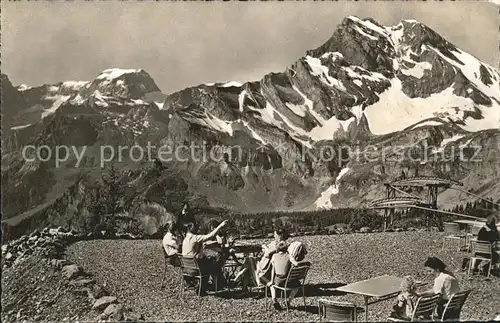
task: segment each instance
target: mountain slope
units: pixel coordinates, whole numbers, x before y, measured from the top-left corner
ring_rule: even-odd
[[[385,27],[372,20],[346,17],[328,41],[291,64],[284,72],[267,74],[259,82],[202,84],[165,96],[161,94],[150,74],[140,69],[107,69],[90,82],[66,82],[30,89],[23,85],[6,94],[15,102],[27,101],[24,111],[38,106],[39,116],[29,126],[16,128],[3,140],[7,154],[3,155],[2,179],[6,201],[13,204],[4,210],[4,216],[10,224],[31,227],[38,216],[67,226],[70,216],[75,227],[85,215],[86,203],[80,204],[68,217],[67,199],[74,193],[83,173],[97,179],[102,169],[102,146],[108,153],[120,146],[152,145],[151,154],[138,159],[128,148],[124,150],[117,165],[138,174],[128,184],[141,198],[135,204],[164,196],[168,181],[185,183],[182,199],[198,197],[213,206],[230,208],[241,212],[287,209],[292,210],[364,205],[383,195],[383,182],[400,176],[401,172],[453,177],[469,185],[480,181],[482,187],[473,187],[488,196],[500,196],[495,162],[500,122],[500,75],[498,71],[461,50],[421,23],[408,19],[395,26]],[[27,144],[50,146],[72,145],[77,151],[85,151],[82,161],[70,152],[68,159],[55,168],[54,156],[47,162],[27,162],[22,159],[21,150]],[[178,152],[177,160],[163,160],[165,169],[155,176],[170,176],[149,191],[151,183],[139,179],[149,176],[160,146],[168,146],[171,152]],[[455,157],[466,150],[469,155],[476,145],[481,148],[479,161]],[[460,194],[447,191],[441,194],[443,206],[457,202]],[[469,170],[490,175],[483,182]],[[43,180],[47,185],[33,190],[34,181]]]

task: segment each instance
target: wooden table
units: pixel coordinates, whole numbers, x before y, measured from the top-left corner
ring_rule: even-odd
[[[397,296],[400,291],[400,285],[403,279],[397,276],[383,275],[377,277],[349,284],[335,289],[337,291],[360,295],[364,296],[365,312],[365,321],[368,321],[368,305],[380,302]],[[425,285],[425,283],[417,282],[417,286]],[[375,299],[371,301],[370,299]]]
[[[246,257],[250,256],[248,255],[257,256],[261,251],[262,253],[262,246],[257,244],[243,244],[239,243],[241,244],[235,244],[235,245],[231,247],[235,252],[237,254],[242,254]]]
[[[217,243],[209,243],[205,245],[205,249],[211,253],[218,252],[216,253],[227,252],[228,257],[225,261],[224,266],[225,270],[227,270],[229,279],[234,279],[238,270],[246,269],[241,288],[246,289],[254,284],[251,278],[253,273],[253,267],[251,261],[256,262],[256,260],[252,260],[251,258],[255,259],[262,250],[262,246],[257,244],[250,244],[238,243],[228,246],[222,246]]]

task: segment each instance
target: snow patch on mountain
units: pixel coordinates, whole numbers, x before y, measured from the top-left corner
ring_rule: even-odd
[[[157,105],[160,110],[162,110],[164,106],[165,102],[155,102],[157,101],[153,102]]]
[[[223,120],[220,119],[205,110],[205,114],[204,118],[197,118],[185,117],[190,121],[206,127],[215,131],[230,134],[228,135],[233,136],[233,131],[232,122]]]
[[[284,104],[295,114],[301,117],[305,117],[306,116],[304,106],[302,105],[298,105],[287,102]]]
[[[250,126],[248,122],[243,120],[242,123],[246,129],[250,132],[253,138],[261,142],[262,144],[267,145],[267,142],[263,140],[261,136],[251,127]]]
[[[444,124],[441,122],[430,120],[428,121],[426,121],[413,126],[409,129],[412,130],[420,127],[429,126],[439,126]]]
[[[473,138],[470,138],[468,141],[460,145],[459,147],[462,148],[466,147],[472,142]]]
[[[79,105],[84,103],[85,102],[86,102],[84,98],[79,94],[77,94],[70,102],[74,104],[75,104]]]
[[[388,34],[387,33],[386,29],[382,27],[380,27],[376,25],[370,21],[366,20],[363,20],[357,17],[353,16],[350,16],[347,18],[353,21],[367,29],[375,32],[379,35],[384,37],[388,39],[391,43],[393,43]]]
[[[453,87],[448,88],[441,92],[433,94],[426,98],[410,98],[403,93],[401,81],[396,78],[391,81],[391,87],[379,95],[379,101],[365,109],[364,113],[368,120],[369,126],[372,133],[378,135],[386,134],[402,130],[423,120],[435,117],[437,117],[445,121],[462,121],[465,111],[469,111],[473,112],[477,106],[471,99],[455,95]],[[500,116],[500,108],[497,104],[496,107],[485,107],[480,109],[484,118],[476,120],[469,117],[465,121],[466,125],[461,127],[468,131],[477,131],[487,129],[498,128]]]
[[[52,106],[47,109],[44,110],[41,115],[41,118],[44,118],[51,114],[55,113],[58,108],[72,96],[68,95],[56,95],[50,96],[52,95],[48,95],[44,96],[44,99],[53,101]]]
[[[441,143],[440,147],[433,151],[433,153],[442,153],[447,145],[450,143],[457,141],[463,138],[465,136],[463,135],[455,135],[450,138],[443,139]]]
[[[404,34],[404,27],[403,23],[399,23],[398,25],[384,28],[386,33],[387,33],[392,41],[396,51],[397,52],[399,51],[401,39],[403,38]]]
[[[111,99],[111,97],[105,96],[101,94],[98,90],[95,90],[92,94],[92,96],[96,98],[95,104],[102,107],[108,107],[109,105],[107,101],[107,99]]]
[[[320,117],[314,112],[313,107],[313,102],[294,85],[291,87],[303,98],[304,102],[305,103],[301,105],[297,105],[290,103],[287,102],[286,105],[292,112],[299,116],[304,117],[306,116],[306,111],[309,111],[315,118],[319,120],[318,117],[322,119],[321,117]]]
[[[295,125],[286,117],[274,108],[270,102],[266,101],[266,105],[264,109],[251,109],[261,113],[261,117],[264,122],[284,130],[289,133],[290,136],[296,140],[301,142],[308,147],[312,147],[310,142],[307,141],[310,136],[310,134],[303,129]]]
[[[243,112],[243,104],[245,97],[246,93],[247,94],[246,90],[244,90],[239,94],[238,98],[239,106],[239,111],[242,112]]]
[[[67,89],[70,89],[76,91],[80,90],[80,89],[89,85],[90,85],[90,82],[86,81],[64,81],[61,86]]]
[[[356,118],[358,126],[364,114],[362,105],[356,105],[358,106],[353,106],[351,109],[351,113],[353,113]]]
[[[322,192],[320,197],[314,202],[314,204],[317,208],[324,209],[329,209],[333,208],[333,205],[331,201],[331,197],[339,193],[340,184],[339,181],[350,169],[347,167],[341,170],[338,175],[336,179],[334,184],[330,186],[324,191]]]
[[[26,125],[21,125],[12,127],[9,129],[14,130],[18,130],[26,128],[30,126],[32,124],[24,124]]]
[[[138,73],[142,71],[141,69],[130,69],[110,68],[112,69],[107,69],[101,72],[96,78],[98,80],[104,80],[108,82],[110,82],[117,78],[121,77],[122,75],[129,74]]]
[[[23,91],[31,89],[32,87],[25,84],[22,84],[18,86],[17,89],[19,91]]]
[[[358,26],[354,26],[354,29],[360,33],[361,34],[373,40],[378,40],[378,38],[371,35],[365,32],[360,28]]]
[[[242,85],[241,83],[234,81],[230,81],[232,82],[228,82],[220,86],[221,87],[241,87]]]
[[[380,73],[376,72],[371,72],[358,66],[353,66],[349,67],[342,67],[342,68],[350,77],[356,79],[354,80],[361,79],[365,79],[374,82],[379,82],[387,79],[385,76]]]
[[[329,68],[321,63],[320,59],[306,55],[305,59],[311,69],[311,74],[320,78],[323,83],[330,86],[335,87],[341,90],[346,91],[346,89],[342,82],[336,79],[329,75]]]
[[[140,99],[133,99],[131,100],[134,104],[141,105],[147,105],[149,104],[144,101]]]
[[[452,142],[454,142],[463,138],[465,136],[463,135],[454,135],[453,137],[444,139],[442,140],[441,145],[443,147]]]
[[[310,136],[312,139],[317,141],[322,140],[332,140],[335,133],[339,130],[347,131],[349,125],[356,119],[353,117],[345,121],[339,120],[334,116],[328,120],[321,125],[317,126],[310,131]]]
[[[329,140],[333,139],[333,135],[340,129],[346,131],[350,123],[356,119],[353,117],[344,121],[339,120],[334,116],[327,120],[322,117],[321,115],[314,111],[313,106],[313,102],[303,93],[294,85],[292,87],[304,100],[304,105],[298,105],[287,103],[286,104],[294,113],[304,118],[307,112],[314,117],[319,124],[315,127],[308,133],[303,134],[306,135],[315,141],[325,140]]]
[[[427,70],[431,70],[433,65],[428,62],[413,62],[414,66],[408,69],[402,69],[401,72],[406,75],[408,76],[412,76],[419,79],[423,77],[424,75],[424,71]]]
[[[451,59],[443,54],[437,49],[431,46],[428,47],[440,56],[440,57],[459,69],[469,81],[473,83],[479,90],[491,98],[495,98],[500,102],[500,74],[492,68],[486,64],[481,63],[477,58],[459,49],[452,51],[452,54],[459,60],[465,64],[463,65],[454,60]],[[480,80],[480,68],[482,64],[493,77],[492,80],[492,84],[486,85]]]

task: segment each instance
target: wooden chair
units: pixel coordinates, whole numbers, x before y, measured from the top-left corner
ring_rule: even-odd
[[[357,315],[358,311],[362,311],[362,309],[354,305],[353,303],[333,301],[324,299],[320,299],[318,302],[318,308],[321,322],[324,319],[329,322],[357,322]]]
[[[193,258],[179,257],[180,261],[181,269],[182,273],[181,277],[180,296],[181,300],[183,296],[184,286],[184,278],[193,278],[198,280],[199,282],[198,292],[197,295],[200,296],[202,290],[203,278],[211,276],[209,273],[203,273],[199,266],[197,259]],[[215,291],[217,291],[217,278],[215,278]]]
[[[491,272],[492,262],[492,246],[490,242],[473,240],[472,243],[472,256],[470,257],[468,275],[469,277],[474,268],[476,260],[480,260],[480,261],[488,263],[488,270],[487,277],[489,277]]]
[[[483,227],[478,223],[480,222],[476,222],[471,226],[468,228],[470,229],[469,232],[467,234],[468,239],[467,244],[467,251],[470,252],[471,252],[472,248],[472,241],[476,239],[480,230]]]
[[[471,228],[471,232],[470,232],[472,236],[477,237],[478,234],[482,227],[477,225],[473,225]]]
[[[459,321],[462,308],[469,295],[471,290],[464,291],[453,294],[445,306],[443,313],[440,319],[442,321]]]
[[[304,309],[306,308],[305,291],[305,283],[307,275],[311,265],[309,264],[300,264],[297,266],[292,266],[285,281],[285,283],[283,287],[276,285],[272,285],[268,287],[275,288],[282,291],[284,293],[284,297],[287,311],[289,310],[288,305],[287,292],[297,288],[302,288],[302,294],[304,305]],[[299,281],[299,286],[295,287],[289,287],[288,284],[293,281]],[[265,296],[267,300],[268,289],[266,287],[265,291],[266,295]]]
[[[458,250],[459,252],[466,243],[466,234],[462,233],[460,230],[459,224],[458,223],[450,222],[445,222],[444,225],[444,230],[445,236],[443,240],[443,245],[442,249],[444,250],[446,242],[446,241],[450,240],[454,240],[458,242]],[[462,244],[462,239],[464,242],[464,244]]]
[[[401,318],[389,317],[387,320],[391,322],[406,322],[411,321],[411,322],[423,320],[426,321],[431,321],[433,317],[434,312],[437,307],[437,302],[441,295],[439,294],[436,294],[428,296],[423,296],[419,297],[415,305],[415,308],[412,314],[411,318],[405,319]]]
[[[170,256],[168,255],[162,245],[161,248],[163,252],[164,258],[164,269],[162,281],[161,285],[161,289],[165,287],[165,281],[168,267],[169,267],[171,259],[175,259],[178,260],[178,254],[177,254]],[[174,266],[173,266],[174,268],[176,267]],[[173,281],[172,279],[171,282]]]
[[[241,264],[238,260],[229,258],[231,259],[226,260],[223,266],[223,270],[226,276],[227,280],[227,288],[230,293],[232,289],[230,285],[235,284],[238,282],[235,280],[237,274],[243,270],[246,270],[245,266],[244,268],[245,263]]]
[[[250,291],[253,292],[257,292],[259,297],[265,295],[265,293],[264,293],[267,288],[266,284],[263,283],[259,277],[258,274],[257,268],[258,258],[257,258],[253,256],[249,256],[247,260],[248,261],[249,277]]]

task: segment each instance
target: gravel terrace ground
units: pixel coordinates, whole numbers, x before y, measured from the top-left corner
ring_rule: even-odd
[[[481,277],[470,279],[463,273],[459,271],[462,260],[466,255],[451,246],[443,251],[441,250],[443,233],[431,232],[400,232],[398,233],[380,233],[297,237],[290,240],[300,240],[308,246],[309,253],[307,257],[313,264],[308,276],[307,307],[304,312],[301,298],[295,299],[291,306],[298,306],[288,313],[270,309],[266,311],[266,300],[252,297],[239,297],[226,294],[198,298],[191,290],[185,293],[184,301],[179,300],[178,288],[179,278],[170,266],[167,278],[176,279],[165,289],[160,289],[163,270],[163,257],[160,240],[103,240],[78,242],[70,247],[68,251],[69,258],[94,275],[98,283],[106,283],[111,293],[139,313],[143,313],[147,321],[318,321],[317,302],[320,298],[355,302],[362,306],[363,300],[361,296],[336,293],[333,289],[337,286],[387,274],[399,276],[413,275],[418,279],[428,282],[427,288],[431,287],[432,279],[425,276],[423,265],[428,256],[437,256],[447,264],[449,269],[456,272],[461,284],[461,289],[473,289],[462,311],[462,320],[490,320],[500,313],[500,279],[495,277],[488,279]],[[369,321],[384,321],[390,313],[394,300],[388,300],[369,306]],[[358,320],[364,320],[364,313],[362,313]]]

